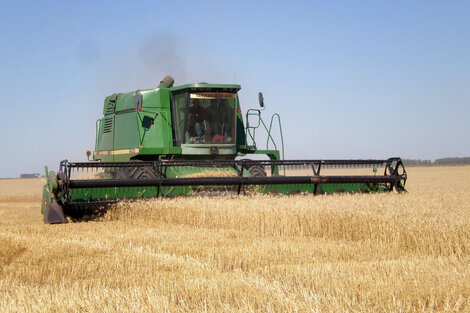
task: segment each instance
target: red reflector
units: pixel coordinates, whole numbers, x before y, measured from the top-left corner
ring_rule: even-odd
[[[237,109],[237,112],[240,113],[241,113],[241,109]]]

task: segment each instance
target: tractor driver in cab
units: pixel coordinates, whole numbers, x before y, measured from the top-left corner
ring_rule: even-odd
[[[221,101],[215,99],[211,101],[210,106],[206,109],[207,113],[207,117],[210,124],[210,129],[213,143],[226,142],[230,142],[230,138],[229,138],[231,130],[230,127],[230,114],[232,107],[228,104],[221,103]]]
[[[190,142],[190,138],[198,137],[197,141],[201,140],[204,141],[205,139],[204,128],[205,110],[201,105],[200,107],[199,99],[194,99],[192,102],[193,105],[189,107],[188,116],[188,128],[186,134],[186,142]]]
[[[212,100],[210,105],[207,109],[207,115],[210,125],[211,136],[220,136],[221,134],[222,122],[223,117],[218,107],[218,104],[216,99]]]

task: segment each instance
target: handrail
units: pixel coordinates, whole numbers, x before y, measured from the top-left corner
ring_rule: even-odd
[[[260,110],[256,109],[248,109],[247,113],[246,114],[246,131],[245,142],[245,146],[248,146],[248,135],[251,139],[252,143],[256,150],[256,140],[255,142],[256,129],[259,128],[261,119]],[[258,124],[255,126],[250,126],[249,123],[249,116],[257,116],[259,117]],[[252,112],[257,112],[254,114],[250,112]],[[252,129],[253,133],[249,130]]]
[[[261,110],[255,109],[249,109],[246,114],[246,130],[245,145],[248,146],[248,138],[250,138],[256,150],[256,142],[255,140],[256,130],[262,125],[267,133],[266,150],[269,150],[269,145],[270,141],[274,146],[274,150],[278,150],[276,142],[271,134],[273,123],[275,118],[277,118],[278,123],[280,131],[281,139],[282,159],[284,159],[284,145],[282,129],[280,115],[275,112],[271,117],[269,128],[267,126],[261,116]],[[255,126],[250,126],[249,121],[249,116],[259,116],[258,124]]]
[[[101,135],[101,133],[99,131],[101,127],[101,125],[102,119],[98,119],[95,124],[95,150],[94,148],[95,152],[97,150],[98,140],[99,135]]]
[[[276,113],[274,113],[271,118],[271,120],[268,133],[269,135],[268,139],[267,140],[267,150],[269,150],[269,139],[270,137],[277,150],[277,147],[271,135],[272,125],[275,117],[277,117],[280,133],[281,140],[282,154],[282,158],[280,159],[284,160],[285,155],[284,154],[284,145],[282,129],[280,115]]]

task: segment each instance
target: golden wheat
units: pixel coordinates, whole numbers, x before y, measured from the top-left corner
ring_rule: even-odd
[[[179,177],[189,178],[208,177],[234,177],[238,176],[236,172],[235,171],[219,170],[209,170],[207,171],[194,173],[190,174],[182,175]]]
[[[39,210],[40,179],[36,185],[28,180],[0,180],[0,191],[9,188],[15,192],[0,192],[0,311],[71,312],[98,312],[150,311],[183,312],[191,311],[214,312],[402,312],[470,311],[470,167],[447,167],[443,168],[410,168],[407,194],[395,194],[314,196],[308,195],[283,196],[209,197],[180,198],[123,203],[117,205],[98,221],[43,226]],[[15,190],[23,187],[23,197]]]

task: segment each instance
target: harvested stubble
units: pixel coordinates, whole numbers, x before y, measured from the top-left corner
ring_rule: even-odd
[[[179,198],[118,204],[99,221],[58,225],[43,225],[38,210],[38,200],[25,195],[25,200],[5,201],[7,195],[0,195],[0,306],[3,311],[145,311],[280,312],[284,311],[359,312],[470,311],[470,167],[450,167],[446,168],[410,168],[409,194],[310,196],[264,196],[209,198]]]

